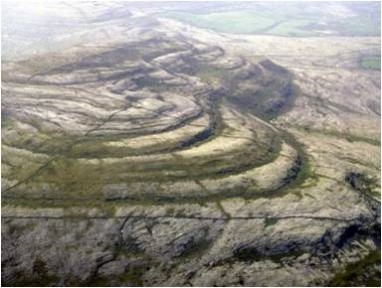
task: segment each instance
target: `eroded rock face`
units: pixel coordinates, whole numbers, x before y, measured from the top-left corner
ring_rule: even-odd
[[[129,25],[122,20],[105,24],[105,32],[120,33],[114,37],[18,61],[9,61],[3,64],[2,136],[2,282],[8,286],[81,285],[108,286],[300,286],[333,284],[337,272],[361,263],[372,278],[378,269],[375,265],[380,241],[379,176],[379,145],[361,138],[352,139],[288,125],[288,117],[294,114],[305,97],[297,84],[295,71],[267,59],[255,59],[230,49],[225,41],[220,47],[211,39],[200,40],[175,26],[170,29],[167,24],[129,13]],[[332,105],[320,107],[324,112],[333,109]],[[103,21],[103,13],[90,23]]]

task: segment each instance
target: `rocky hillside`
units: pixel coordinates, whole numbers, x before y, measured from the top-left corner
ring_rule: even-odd
[[[2,70],[2,282],[8,286],[281,286],[336,285],[378,282],[380,230],[379,144],[365,139],[323,134],[313,126],[288,123],[288,117],[300,109],[309,87],[297,72],[266,57],[253,58],[218,44],[194,38],[175,29],[168,31],[160,21],[146,16],[132,17],[129,22],[107,22],[106,32],[119,31],[118,36],[104,39],[96,32],[93,40],[61,50],[4,62]],[[327,112],[329,106],[323,104],[320,109]],[[381,116],[374,113],[373,120]],[[358,275],[361,266],[365,271]]]

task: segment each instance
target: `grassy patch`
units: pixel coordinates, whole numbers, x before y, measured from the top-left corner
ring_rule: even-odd
[[[230,219],[232,217],[231,214],[226,211],[220,201],[216,201],[216,204],[219,210],[227,219]]]
[[[381,57],[380,55],[378,56],[366,56],[362,57],[361,62],[361,67],[368,69],[375,70],[381,70]]]
[[[144,283],[142,277],[149,267],[143,266],[133,266],[128,268],[126,272],[122,274],[113,276],[113,279],[111,279],[117,283],[122,284],[121,286],[134,287],[143,287]],[[93,287],[97,287],[97,286],[101,287],[110,286],[111,280],[109,277],[96,276],[90,280],[86,283],[86,286]]]
[[[381,283],[380,273],[372,266],[376,266],[380,265],[381,259],[381,253],[379,249],[375,251],[371,251],[367,256],[360,260],[354,263],[347,265],[343,271],[336,274],[329,283],[329,286],[336,287],[349,287],[353,286],[380,287]]]
[[[203,81],[207,83],[212,84],[221,80],[225,77],[225,73],[224,70],[217,69],[213,67],[205,66],[198,71],[197,76],[201,78],[202,80]]]
[[[267,228],[268,226],[272,226],[276,224],[277,224],[278,220],[277,218],[265,218],[264,223],[264,228]]]
[[[34,261],[32,268],[33,273],[30,277],[21,272],[16,273],[17,277],[13,278],[10,283],[5,283],[6,281],[3,282],[3,285],[7,286],[22,287],[48,287],[57,285],[59,281],[59,277],[50,273],[45,262],[41,258],[37,257]]]
[[[343,19],[344,20],[333,21],[330,28],[337,30],[340,35],[345,36],[379,36],[381,31],[380,28],[380,20],[372,17],[354,16],[356,17],[351,17]]]
[[[231,12],[219,12],[215,13],[201,14],[182,12],[168,12],[161,15],[162,16],[185,22],[202,28],[206,28],[222,32],[232,33],[249,34],[259,32],[264,30],[275,23],[275,20],[268,16],[261,15],[252,11],[233,11]]]
[[[309,19],[291,19],[293,20],[288,20],[283,22],[276,26],[272,29],[268,31],[268,35],[269,34],[280,36],[295,36],[293,37],[314,36],[319,34],[309,29],[304,29],[304,27],[309,25],[311,23]]]
[[[364,142],[369,144],[371,145],[378,146],[382,145],[379,139],[374,139],[361,136],[349,133],[331,129],[327,129],[323,130],[307,127],[296,125],[292,126],[297,129],[303,130],[306,132],[310,133],[314,133],[326,135],[333,137],[340,138],[347,140],[349,142]]]
[[[135,173],[130,178],[121,174],[121,170],[126,171],[132,169],[131,165],[117,165],[100,162],[96,164],[79,163],[74,159],[59,157],[50,163],[44,170],[37,174],[27,184],[28,188],[16,189],[3,197],[4,204],[35,208],[42,207],[80,207],[84,205],[91,207],[99,207],[112,216],[116,206],[128,203],[145,204],[149,205],[163,203],[202,203],[210,201],[216,201],[230,197],[236,197],[240,196],[251,198],[257,195],[256,187],[248,187],[248,189],[231,189],[214,194],[207,193],[202,190],[191,195],[161,195],[160,187],[154,186],[160,190],[151,190],[144,193],[129,193],[128,197],[105,199],[103,192],[103,186],[109,183],[126,183],[128,189],[129,183],[140,180]],[[257,161],[273,161],[281,150],[280,139],[276,136],[276,140],[272,142],[272,150],[263,151],[266,157],[259,157],[259,150],[235,156],[238,162],[245,161],[240,165],[232,167],[214,162],[212,166],[210,159],[196,159],[190,162],[184,163],[183,159],[175,159],[169,163],[165,163],[167,168],[171,163],[171,170],[183,169],[187,173],[183,176],[187,179],[200,179],[200,174],[208,173],[213,179],[210,166],[215,170],[225,172],[216,174],[216,178],[224,177],[227,172],[230,176],[262,164]],[[174,181],[174,176],[165,176],[162,168],[155,174],[156,165],[152,167],[151,172],[148,166],[144,165],[141,170],[141,181],[159,183],[170,181]],[[257,156],[256,164],[251,160],[253,155]],[[28,196],[24,194],[25,189],[29,191]],[[44,193],[40,194],[43,186]],[[158,167],[164,167],[161,163]],[[227,161],[232,158],[227,157]],[[246,161],[251,161],[248,165]]]
[[[369,177],[366,175],[358,173],[352,172],[351,172],[347,174],[345,181],[349,183],[354,189],[360,192],[370,196],[380,198],[380,194],[381,193],[377,192],[379,189],[379,181],[373,177]]]
[[[311,29],[304,28],[316,18],[311,16],[305,17],[299,15],[295,17],[285,14],[285,11],[274,9],[271,11],[267,11],[245,10],[216,12],[200,14],[201,13],[175,12],[167,12],[160,15],[160,16],[169,18],[184,22],[201,28],[205,28],[220,32],[238,34],[266,34],[284,36],[314,36],[319,34]]]
[[[254,247],[250,246],[246,247],[241,247],[237,249],[234,250],[233,255],[233,259],[229,259],[232,261],[238,260],[238,261],[251,263],[252,262],[263,261],[268,259],[276,263],[281,263],[287,258],[291,259],[291,258],[295,259],[302,255],[304,253],[303,251],[295,250],[291,250],[287,252],[283,253],[270,254],[268,255],[263,253],[259,251]]]
[[[324,9],[315,3],[304,6],[297,3],[276,3],[278,4],[258,5],[255,7],[244,9],[240,8],[235,10],[227,11],[220,11],[206,10],[201,13],[197,11],[193,12],[173,11],[166,12],[158,14],[161,17],[165,17],[181,21],[202,28],[209,29],[220,32],[238,34],[268,34],[268,35],[305,37],[334,35],[338,36],[378,36],[380,33],[380,15],[379,17],[380,6],[369,4],[356,7],[356,4],[344,3],[342,9],[346,12],[340,12],[341,16],[336,16],[334,10],[334,15],[327,12],[337,8],[328,7]]]

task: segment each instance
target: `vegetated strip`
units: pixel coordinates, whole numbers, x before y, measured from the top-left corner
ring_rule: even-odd
[[[310,167],[307,156],[302,148],[300,143],[296,141],[292,134],[285,131],[280,131],[284,140],[298,152],[298,156],[290,174],[280,187],[273,190],[265,189],[261,191],[248,192],[247,190],[240,190],[234,189],[223,191],[219,194],[197,195],[193,195],[177,197],[170,197],[158,194],[148,195],[144,195],[144,197],[133,196],[120,198],[107,199],[101,198],[95,199],[94,195],[91,197],[64,197],[60,198],[50,197],[24,197],[9,195],[2,195],[3,200],[12,202],[15,201],[19,202],[24,200],[27,204],[27,206],[37,202],[46,207],[60,207],[65,206],[65,204],[77,206],[75,203],[82,204],[86,202],[91,206],[102,206],[108,203],[121,203],[126,202],[130,204],[148,204],[152,205],[157,204],[182,203],[197,203],[201,204],[212,201],[224,200],[229,198],[240,197],[246,199],[251,199],[275,197],[279,197],[287,193],[292,189],[302,184],[304,180],[310,176]],[[40,169],[26,180],[30,180],[36,174],[43,169]],[[10,188],[13,188],[19,184],[17,184]]]
[[[304,219],[322,221],[354,222],[359,220],[359,218],[351,218],[331,217],[323,216],[301,215],[272,216],[267,215],[249,216],[233,216],[217,217],[177,215],[148,216],[140,215],[113,216],[86,216],[66,215],[54,217],[55,216],[12,216],[2,215],[3,219],[54,219],[58,220],[65,219],[125,219],[125,220],[129,218],[134,219],[179,219],[202,220],[213,220],[215,221],[219,220],[223,221],[240,220],[272,219],[278,220],[299,219]]]

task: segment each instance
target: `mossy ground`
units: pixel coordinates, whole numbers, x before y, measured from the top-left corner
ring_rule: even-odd
[[[374,70],[381,70],[381,57],[380,55],[378,56],[366,56],[362,57],[360,65],[364,68]]]
[[[363,285],[371,287],[380,287],[381,283],[381,279],[380,274],[377,269],[374,269],[374,266],[380,266],[381,260],[381,254],[380,250],[376,250],[370,252],[367,256],[356,262],[347,265],[344,270],[336,274],[329,283],[329,286],[334,287],[349,287],[354,286]]]

